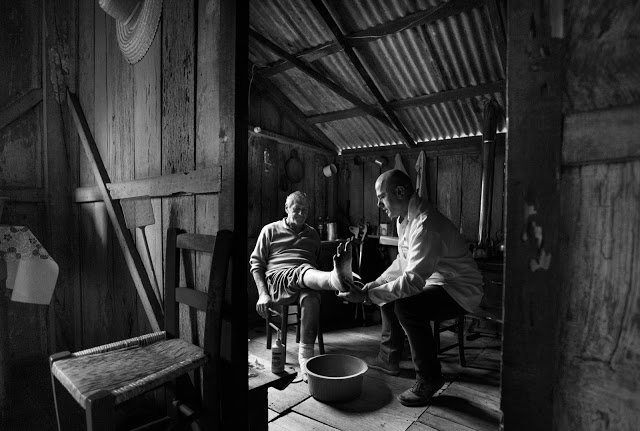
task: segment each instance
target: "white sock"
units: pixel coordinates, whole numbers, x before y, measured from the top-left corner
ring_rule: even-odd
[[[315,344],[311,344],[299,343],[299,347],[298,358],[302,374],[306,374],[306,363],[308,359],[312,358],[315,354],[314,350]]]

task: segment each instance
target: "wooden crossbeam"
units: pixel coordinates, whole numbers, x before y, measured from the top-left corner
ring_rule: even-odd
[[[133,279],[139,297],[153,331],[160,331],[163,323],[163,312],[149,279],[146,275],[145,269],[130,232],[126,227],[124,216],[121,206],[113,202],[106,185],[111,182],[77,97],[74,93],[67,91],[68,102],[81,142],[97,183],[120,245],[124,255],[125,261]]]
[[[296,125],[307,132],[313,138],[318,141],[318,145],[336,154],[338,153],[337,149],[333,142],[314,125],[309,125],[306,121],[306,117],[282,92],[279,88],[268,80],[256,75],[253,78],[253,83],[264,91],[269,94],[278,105],[278,107],[284,111]]]
[[[506,69],[506,30],[500,15],[497,2],[499,0],[486,0],[490,21],[488,24],[496,42],[503,70]]]
[[[0,130],[2,129],[20,117],[43,100],[43,93],[41,88],[37,88],[31,90],[16,101],[0,112]]]
[[[453,101],[505,91],[505,82],[501,80],[496,82],[477,85],[453,90],[445,91],[403,100],[389,102],[389,105],[396,110],[409,108],[418,106],[423,107],[435,104]],[[307,122],[310,124],[324,123],[344,119],[362,116],[366,114],[362,109],[358,108],[349,109],[325,113],[307,117]]]
[[[249,136],[263,138],[273,140],[282,143],[287,144],[291,144],[305,147],[313,151],[328,155],[333,156],[335,155],[335,151],[329,151],[322,147],[292,138],[269,131],[262,129],[258,132],[255,131],[253,127],[249,127]]]
[[[500,92],[504,92],[506,85],[504,79],[496,82],[488,83],[446,91],[420,96],[414,98],[390,102],[390,105],[395,109],[404,109],[419,106],[424,106],[468,98],[478,96]]]
[[[174,195],[216,193],[220,193],[221,181],[221,166],[216,168],[202,169],[189,172],[165,175],[129,181],[105,184],[112,199],[118,199],[133,198],[145,196],[156,197],[165,197]],[[102,201],[102,195],[98,187],[81,187],[74,190],[74,203],[84,203]]]
[[[475,8],[481,7],[486,0],[450,0],[423,11],[419,11],[396,20],[367,29],[349,34],[344,36],[349,45],[353,47],[371,42],[394,33],[447,18]],[[311,62],[326,56],[342,51],[343,47],[337,42],[330,42],[292,55],[307,62]],[[279,61],[274,63],[269,67],[262,68],[258,73],[263,76],[271,76],[292,69],[294,65],[286,61]]]
[[[348,43],[338,25],[327,8],[321,0],[312,0],[313,4],[326,24],[332,32],[338,43],[343,48],[345,53],[359,74],[386,114],[405,140],[407,147],[415,147],[416,143],[405,127],[398,118],[393,110],[389,105],[360,60]]]
[[[352,103],[390,128],[395,129],[387,117],[375,107],[368,104],[361,99],[316,70],[311,67],[305,62],[290,54],[273,42],[254,30],[250,29],[249,34],[253,39],[257,41],[277,55],[285,59],[291,63],[297,68],[304,73],[321,84],[325,86],[346,100]]]

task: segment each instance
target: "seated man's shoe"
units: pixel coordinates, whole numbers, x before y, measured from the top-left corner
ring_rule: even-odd
[[[431,380],[424,382],[417,380],[411,389],[407,390],[398,396],[398,399],[403,405],[411,407],[423,406],[427,405],[432,397],[444,384],[444,380],[441,376],[440,378]]]
[[[379,356],[372,357],[366,357],[365,361],[369,367],[383,372],[390,375],[398,375],[400,372],[399,364],[385,361],[379,358]]]

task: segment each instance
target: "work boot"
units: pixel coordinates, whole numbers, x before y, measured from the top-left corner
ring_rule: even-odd
[[[398,399],[403,405],[411,407],[423,406],[427,405],[432,396],[445,384],[444,378],[440,377],[435,379],[424,381],[417,380],[414,384],[413,387],[407,390],[398,396]]]
[[[369,367],[383,372],[390,375],[398,375],[400,372],[399,364],[394,362],[388,362],[383,360],[378,356],[373,357],[366,357],[365,361]]]

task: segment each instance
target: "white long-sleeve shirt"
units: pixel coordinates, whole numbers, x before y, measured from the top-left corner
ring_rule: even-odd
[[[476,311],[483,295],[482,284],[482,277],[466,243],[452,222],[443,215],[427,201],[414,194],[411,198],[407,217],[398,227],[399,240],[398,245],[398,256],[375,282],[380,285],[369,289],[369,299],[377,305],[383,305],[398,299],[417,295],[432,285],[441,285],[450,296],[464,309],[471,312]]]

